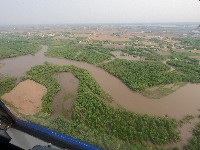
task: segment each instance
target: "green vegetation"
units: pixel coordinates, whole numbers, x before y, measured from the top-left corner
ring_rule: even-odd
[[[127,46],[123,49],[122,50],[122,51],[131,55],[142,56],[143,56],[147,55],[148,51],[147,53],[146,48],[136,48]]]
[[[141,92],[142,95],[146,97],[155,99],[159,99],[170,94],[174,92],[181,87],[185,85],[185,83],[179,82],[181,83],[177,83],[170,85],[159,85],[155,87],[148,88]]]
[[[191,58],[186,57],[192,54],[185,53],[187,54],[185,54],[174,52],[175,54],[171,56],[171,60],[167,61],[167,64],[174,67],[176,70],[171,72],[169,66],[166,65],[158,61],[133,61],[121,60],[117,59],[110,62],[99,65],[101,67],[108,72],[112,74],[122,80],[130,89],[138,91],[142,91],[144,92],[142,92],[145,96],[157,98],[161,97],[173,92],[175,90],[162,87],[158,88],[154,91],[153,92],[148,90],[144,91],[143,90],[144,90],[149,87],[160,85],[160,86],[172,83],[172,84],[176,84],[179,82],[183,82],[200,83],[200,72],[199,61]]]
[[[26,119],[41,125],[69,135],[84,141],[92,143],[105,149],[158,149],[154,145],[161,146],[179,140],[179,135],[176,130],[178,126],[190,121],[194,116],[187,116],[178,122],[172,119],[161,117],[154,117],[146,115],[141,115],[129,112],[120,108],[112,108],[110,105],[113,99],[103,91],[87,71],[73,66],[57,66],[46,63],[46,65],[36,66],[31,69],[24,78],[33,80],[47,87],[48,91],[42,100],[42,110],[33,116],[24,116]],[[55,35],[63,35],[68,39],[58,39],[45,35],[44,37],[34,36],[28,36],[24,34],[19,34],[15,33],[9,34],[0,34],[0,59],[22,55],[33,54],[39,50],[41,44],[45,44],[50,47],[46,53],[47,56],[64,58],[96,64],[108,72],[122,80],[130,89],[139,91],[144,95],[151,98],[159,98],[168,95],[184,84],[184,82],[200,83],[200,72],[199,61],[189,58],[189,56],[199,56],[200,54],[189,52],[177,52],[172,50],[172,45],[166,41],[154,38],[148,40],[153,43],[158,43],[153,46],[146,45],[142,43],[148,39],[137,37],[130,38],[131,41],[107,41],[90,40],[84,37],[75,37],[73,33],[69,32],[62,32]],[[53,75],[58,72],[71,72],[80,80],[79,85],[77,98],[72,110],[72,117],[68,121],[66,116],[68,112],[62,106],[63,112],[62,116],[55,118],[50,118],[53,111],[52,102],[54,95],[61,89]],[[107,63],[102,62],[111,59],[111,52],[116,50],[124,52],[130,55],[139,56],[146,61],[132,61],[116,59]],[[199,50],[200,42],[198,38],[182,38],[180,43],[175,43],[176,48],[195,49]],[[16,79],[7,77],[5,78],[0,78],[0,96],[9,91],[15,86]],[[186,149],[198,149],[200,146],[200,123],[194,131],[194,136],[186,147]],[[162,48],[167,48],[171,51],[171,56],[163,56],[157,53]],[[109,48],[103,47],[103,44],[116,44],[116,48]],[[71,96],[66,94],[63,99],[63,103]],[[160,61],[168,59],[167,66]],[[172,66],[177,70],[171,71],[168,65]],[[112,36],[120,36],[121,33],[113,33]],[[173,87],[166,87],[166,84],[173,84]],[[117,45],[122,45],[123,48],[117,48]],[[147,88],[151,87],[157,87],[153,90]]]
[[[131,55],[139,56],[145,58],[145,60],[160,61],[165,59],[165,57],[160,55],[156,53],[157,49],[152,48],[148,47],[144,48],[136,48],[128,46],[127,46],[120,51],[127,53]]]
[[[114,109],[106,103],[110,101],[110,96],[107,95],[94,80],[90,74],[86,70],[74,67],[75,66],[57,66],[45,63],[47,64],[39,66],[34,67],[29,71],[24,79],[29,79],[34,80],[39,83],[44,85],[48,88],[48,92],[43,98],[43,103],[41,112],[34,116],[28,116],[27,118],[34,122],[80,139],[94,144],[106,149],[150,149],[150,146],[144,143],[150,142],[156,144],[166,144],[173,141],[176,141],[180,138],[178,133],[176,131],[178,124],[175,120],[159,117],[153,117],[146,115],[141,115],[134,113],[128,112],[122,109]],[[71,72],[75,77],[79,79],[79,84],[78,93],[75,105],[73,109],[72,119],[71,121],[67,120],[62,117],[59,117],[55,119],[50,119],[48,114],[52,114],[52,99],[55,94],[59,89],[59,85],[53,77],[53,75],[58,72]]]
[[[199,150],[200,146],[200,122],[195,128],[193,131],[193,136],[191,140],[190,140],[188,145],[183,148],[186,150]]]
[[[188,82],[195,83],[200,83],[200,69],[199,62],[195,60],[190,59],[192,60],[187,59],[189,60],[175,60],[167,61],[167,65],[168,64],[175,67],[176,70],[183,74],[184,74],[183,80]]]
[[[174,83],[182,81],[182,75],[176,72],[169,72],[169,67],[163,64],[164,63],[155,62],[151,62],[143,61],[145,62],[137,61],[132,61],[122,60],[116,59],[116,60],[103,64],[99,65],[108,72],[112,74],[120,79],[128,86],[133,90],[140,91],[152,86],[163,84],[167,84]]]
[[[155,99],[159,99],[170,94],[174,92],[174,91],[176,91],[171,88],[166,88],[162,85],[160,86],[159,86],[154,90],[145,89],[145,90],[141,92],[142,95],[149,98]]]
[[[166,42],[162,40],[156,38],[152,38],[147,41],[150,41],[156,43],[160,44],[158,45],[162,45],[166,44]]]
[[[48,56],[57,57],[65,58],[73,60],[84,61],[93,64],[97,64],[106,60],[108,60],[111,58],[111,54],[109,52],[106,48],[102,48],[95,46],[97,47],[89,46],[79,46],[81,45],[77,46],[68,45],[64,46],[50,46],[48,50],[45,54]]]
[[[14,88],[16,81],[16,79],[14,78],[4,77],[0,77],[0,97],[4,94],[8,92]]]
[[[66,120],[65,118],[61,116],[57,118],[53,119],[50,119],[50,116],[47,114],[39,114],[41,115],[33,116],[25,116],[23,117],[35,123],[43,126],[60,132],[71,136],[83,141],[92,143],[106,150],[117,150],[115,149],[122,150],[126,149],[131,150],[155,150],[155,149],[159,150],[161,148],[156,148],[143,143],[137,142],[132,141],[132,142],[122,140],[116,137],[111,135],[104,132],[99,132],[99,131],[88,128],[87,129],[84,125],[78,124],[78,126],[76,122]]]
[[[132,41],[136,41],[136,42],[140,41],[144,41],[145,39],[141,37],[135,37],[137,36],[130,38]]]
[[[25,36],[12,34],[10,35],[1,35],[0,33],[0,59],[14,57],[21,55],[33,54],[39,50],[40,49],[40,45],[37,40],[39,40],[35,37],[33,37],[29,38]]]
[[[179,124],[182,125],[186,123],[189,123],[192,119],[196,118],[194,116],[190,115],[186,115],[183,119],[179,120]]]
[[[182,45],[184,45],[185,48],[190,49],[195,49],[200,50],[200,38],[197,38],[188,37],[179,39],[180,40]]]
[[[176,59],[180,60],[184,59],[188,59],[189,56],[200,56],[200,54],[199,53],[195,53],[186,51],[187,52],[181,52],[171,51],[172,56],[171,54],[170,58],[172,59]]]
[[[50,40],[48,44],[49,48],[46,54],[48,56],[65,58],[74,60],[83,61],[93,64],[102,64],[106,60],[110,60],[112,55],[110,51],[119,50],[117,49],[106,48],[102,46],[106,42],[92,40],[88,43],[88,41],[84,38],[80,39],[78,38],[72,39],[65,40]],[[146,67],[148,69],[143,72],[140,68],[139,70],[141,62],[137,63],[137,68],[139,69],[133,69],[136,65],[135,63],[126,61],[130,65],[125,64],[121,65],[120,64],[116,64],[112,66],[106,66],[109,64],[103,64],[105,70],[115,75],[124,81],[131,89],[140,91],[152,86],[163,84],[174,83],[182,81],[181,75],[174,72],[168,73],[169,69],[161,70],[156,70],[158,67],[154,69],[154,74],[151,78],[141,81],[140,78],[144,79],[147,75],[148,78],[151,71]],[[167,56],[162,56],[156,53],[160,49],[157,47],[152,47],[139,43],[138,44],[144,47],[142,48],[134,48],[134,46],[127,46],[120,49],[121,51],[131,55],[138,56],[146,60],[151,61],[156,61],[154,65],[158,62],[158,65],[164,66],[158,61],[161,61],[167,58]],[[156,97],[161,97],[171,93],[174,91],[162,88],[156,92],[158,96]],[[122,71],[124,67],[125,68],[123,73],[119,75],[119,73],[115,74],[119,69],[119,65]],[[123,44],[126,42],[119,42],[107,41],[107,43],[119,44]],[[142,41],[146,39],[136,37],[132,40]],[[142,73],[144,76],[142,77],[136,76],[138,70],[140,71],[138,74]],[[79,40],[87,43],[88,44],[79,44]],[[156,75],[158,71],[161,74]],[[120,61],[125,63],[125,60]],[[116,70],[111,72],[110,70]],[[131,77],[125,77],[129,75]],[[152,80],[151,82],[152,78],[157,78]],[[151,83],[145,83],[146,81]],[[114,63],[118,61],[117,59]],[[114,67],[112,69],[109,67]],[[126,75],[123,77],[124,73]],[[163,41],[163,43],[167,43]],[[155,66],[151,66],[152,68]],[[136,83],[136,81],[140,83]],[[162,79],[159,78],[162,77]],[[136,43],[131,43],[134,44]],[[145,65],[144,66],[145,69]]]

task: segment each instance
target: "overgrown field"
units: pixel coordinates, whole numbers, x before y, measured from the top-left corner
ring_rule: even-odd
[[[21,55],[33,54],[37,52],[40,48],[40,44],[38,42],[38,38],[36,37],[28,37],[16,34],[12,34],[2,35],[0,33],[0,59],[14,57]]]
[[[145,46],[145,48],[134,48],[134,46],[126,46],[125,48],[121,49],[121,51],[131,55],[143,57],[145,60],[160,61],[165,59],[167,57],[158,54],[156,53],[158,50],[158,48],[153,48]]]
[[[183,148],[186,150],[199,150],[200,146],[200,122],[195,128],[193,131],[193,136],[191,140],[189,141],[188,145]]]
[[[195,49],[200,50],[200,38],[196,38],[187,37],[179,39],[182,45],[184,45],[185,48],[190,49]]]
[[[10,91],[15,87],[16,79],[15,78],[5,77],[0,77],[0,97],[4,94]]]
[[[97,64],[106,60],[110,60],[111,59],[111,55],[108,50],[104,49],[106,48],[95,47],[97,48],[90,46],[75,46],[68,45],[64,46],[49,46],[49,48],[47,52],[45,54],[48,56],[54,57],[58,57],[70,59],[72,60],[83,61],[93,64]]]
[[[75,66],[61,66],[63,67],[47,64],[39,66],[34,67],[29,71],[24,79],[29,79],[34,80],[39,83],[46,86],[48,90],[47,94],[43,98],[43,106],[41,112],[34,116],[28,116],[32,121],[56,130],[66,134],[68,134],[81,140],[87,141],[103,148],[108,149],[140,149],[146,147],[147,150],[151,148],[144,143],[150,142],[154,144],[166,144],[171,142],[176,141],[180,138],[178,133],[176,131],[178,124],[175,120],[159,117],[153,117],[146,115],[141,115],[134,113],[129,112],[122,109],[114,109],[106,103],[111,100],[109,96],[105,93],[86,70],[74,67]],[[47,119],[52,112],[52,99],[55,94],[59,89],[59,85],[53,77],[56,72],[70,72],[74,74],[79,80],[78,94],[75,105],[73,109],[72,120],[65,120],[62,116],[55,119],[56,120]]]
[[[189,82],[196,83],[200,83],[200,68],[199,61],[191,60],[171,60],[166,63],[172,66],[174,66],[175,69],[179,72],[183,74],[184,74],[184,80]]]
[[[128,86],[133,90],[140,91],[152,86],[163,84],[167,84],[174,83],[182,81],[182,75],[176,72],[169,72],[169,67],[159,62],[153,62],[145,61],[147,62],[137,61],[132,61],[122,60],[116,59],[116,60],[106,63],[100,65],[103,69],[112,74],[120,79]]]

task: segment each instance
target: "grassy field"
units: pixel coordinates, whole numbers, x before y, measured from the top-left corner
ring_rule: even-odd
[[[16,83],[16,79],[15,78],[5,77],[1,77],[0,75],[0,97],[4,94],[8,92],[14,88]]]

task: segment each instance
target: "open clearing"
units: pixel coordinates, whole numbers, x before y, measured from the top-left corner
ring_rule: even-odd
[[[46,87],[43,86],[31,80],[27,80],[20,83],[10,92],[3,95],[2,98],[3,99],[9,103],[10,103],[15,107],[16,107],[19,112],[23,114],[34,114],[39,111],[42,105],[42,101],[41,100],[47,91]]]

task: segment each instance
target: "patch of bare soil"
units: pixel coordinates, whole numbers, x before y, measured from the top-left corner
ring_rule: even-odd
[[[71,119],[72,113],[72,109],[76,100],[78,87],[79,83],[79,80],[71,73],[63,72],[65,73],[57,73],[55,76],[56,79],[60,85],[61,89],[54,97],[53,100],[53,112],[52,117],[56,117],[60,115],[62,115],[66,117],[67,119]]]
[[[200,60],[200,56],[190,56],[188,57],[193,58],[197,60]]]
[[[44,86],[39,84],[34,81],[30,80],[26,80],[26,81],[21,82],[10,92],[3,95],[2,98],[3,99],[10,104],[14,106],[17,110],[18,111],[23,114],[34,114],[39,111],[42,105],[42,100],[41,102],[42,97],[46,94],[47,90]]]
[[[198,50],[191,50],[189,51],[196,54],[200,54],[200,51]]]

